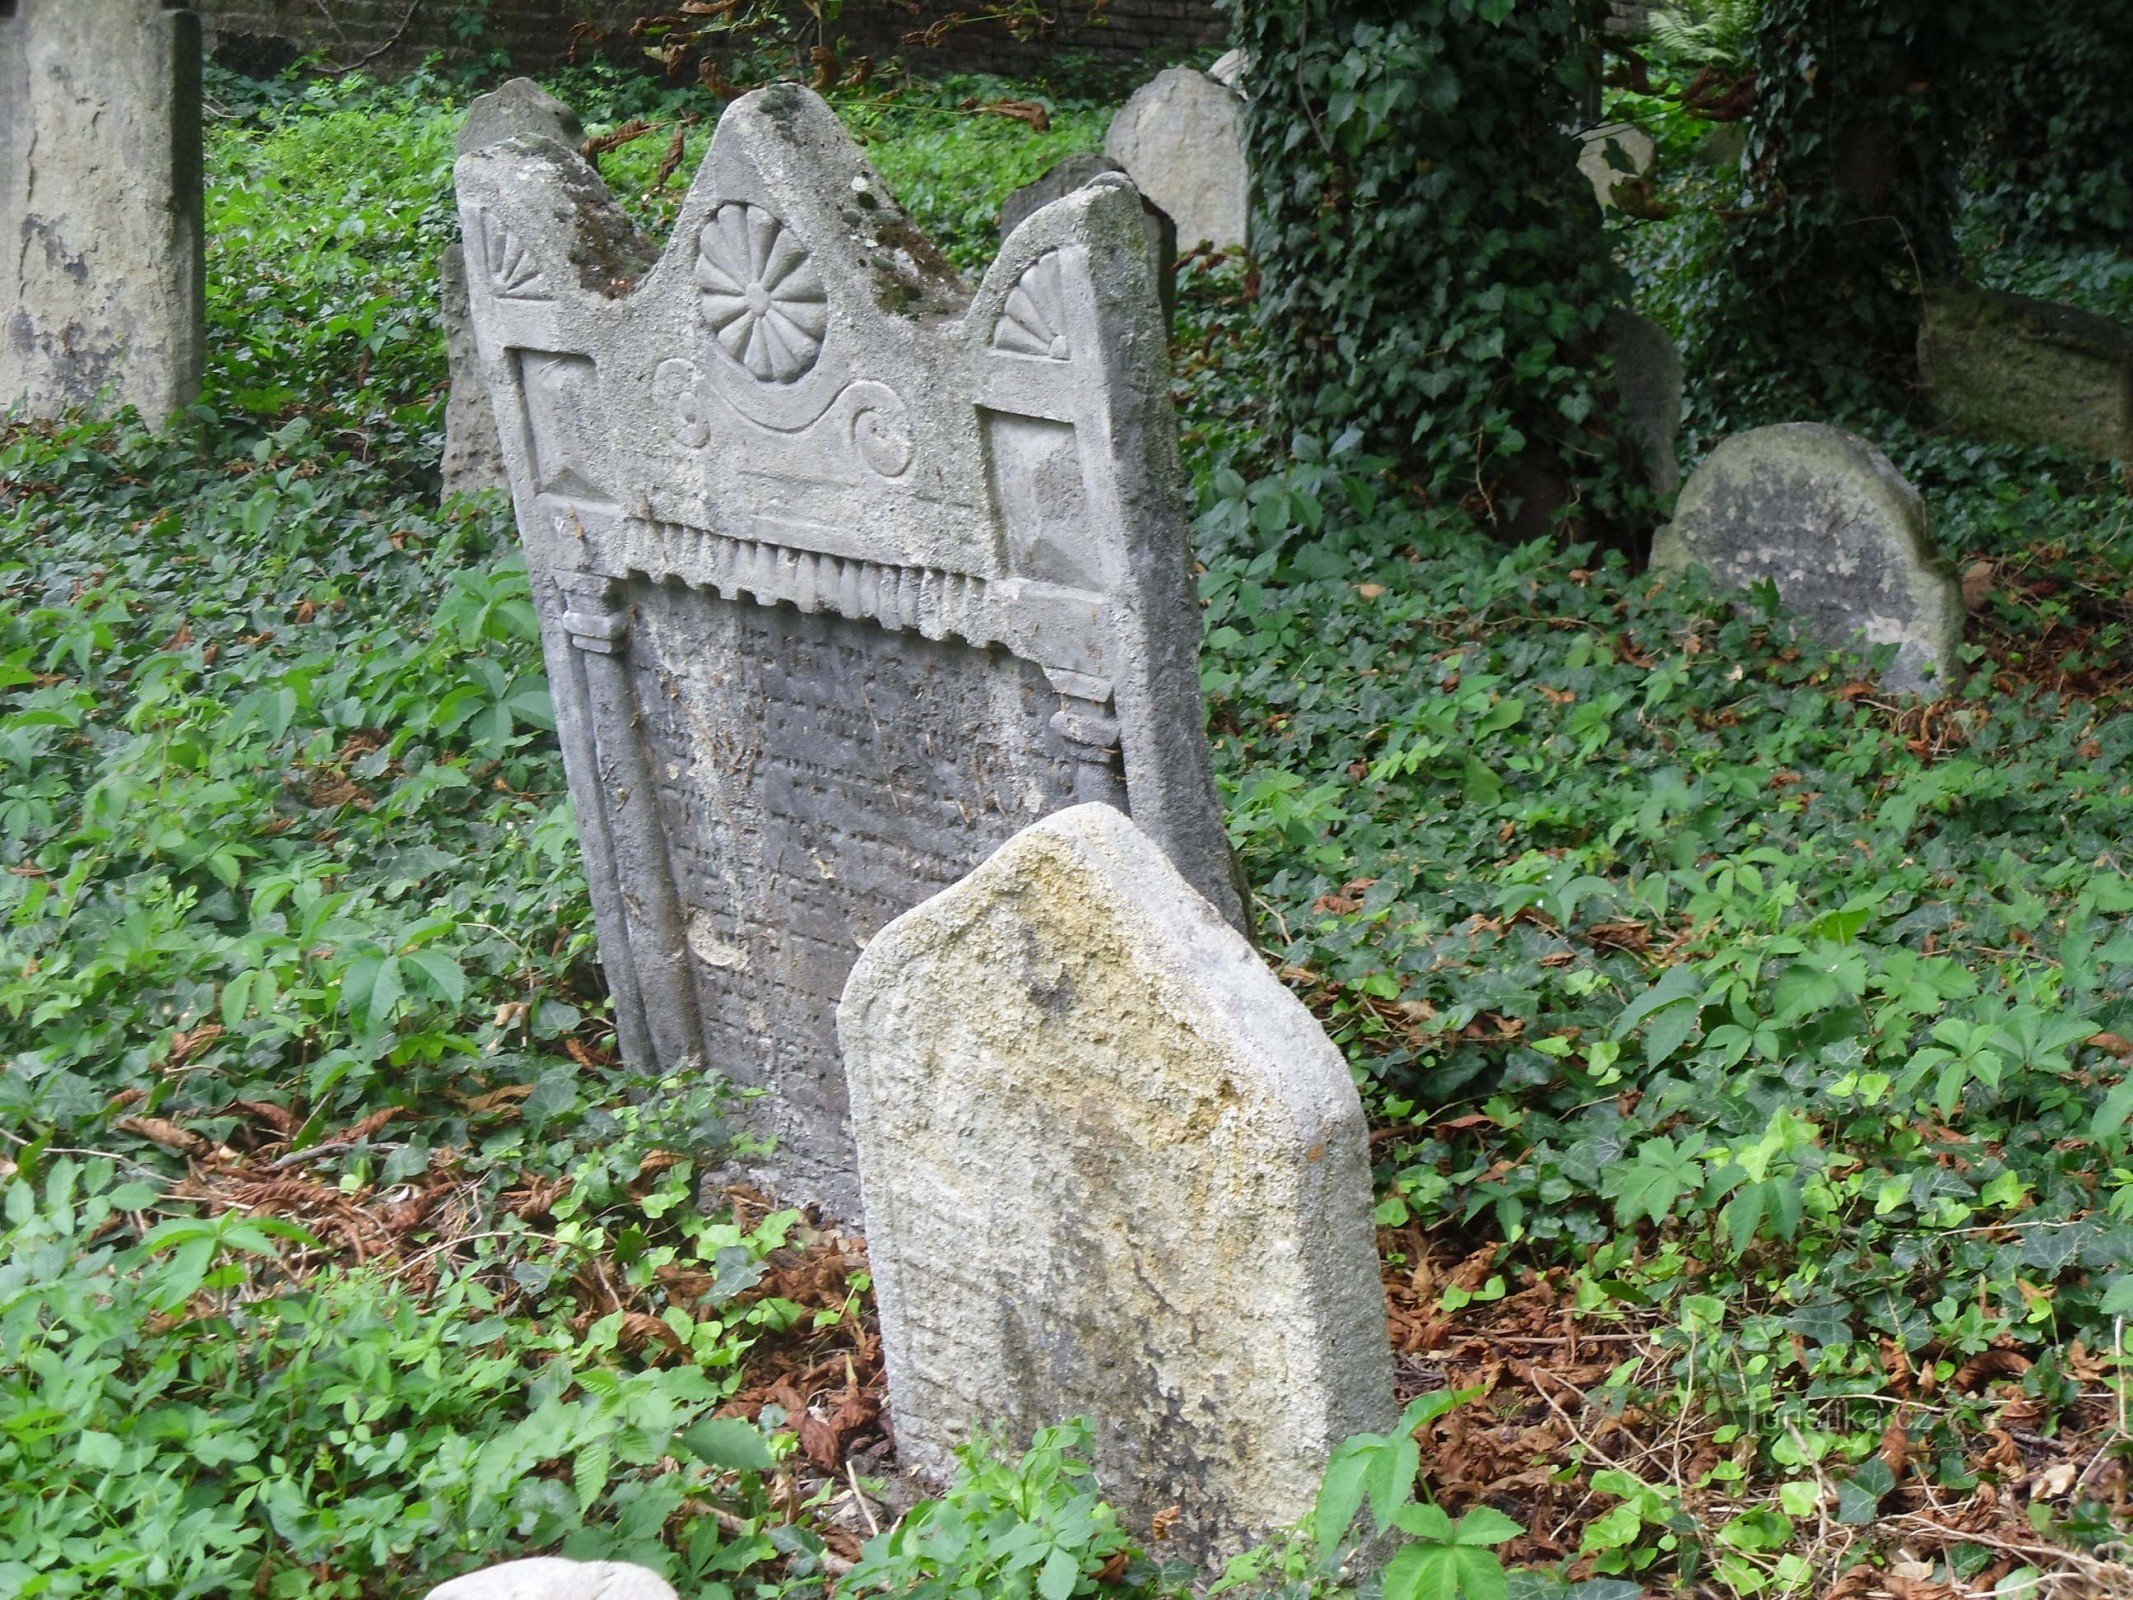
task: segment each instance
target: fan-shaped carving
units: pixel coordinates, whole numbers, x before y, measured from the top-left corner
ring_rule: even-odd
[[[828,328],[827,291],[808,253],[781,220],[764,208],[742,201],[722,204],[700,230],[695,280],[700,292],[700,311],[722,349],[758,381],[790,384],[814,368]]]
[[[991,343],[997,348],[1027,356],[1062,362],[1070,358],[1070,345],[1065,330],[1064,288],[1059,253],[1051,250],[1029,266],[1009,294]]]
[[[479,255],[492,292],[496,297],[506,299],[539,300],[551,298],[551,291],[540,269],[523,246],[502,223],[486,210],[475,212],[475,220]]]

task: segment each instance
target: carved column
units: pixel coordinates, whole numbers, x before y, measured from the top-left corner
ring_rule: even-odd
[[[626,936],[656,1060],[667,1069],[690,1060],[706,1066],[683,913],[676,885],[655,780],[642,740],[626,651],[628,620],[619,582],[598,574],[568,573],[557,577],[567,603],[561,621],[582,664],[601,795],[612,841],[617,892],[625,914]]]
[[[1122,770],[1121,727],[1107,705],[1075,697],[1062,697],[1062,708],[1051,717],[1050,727],[1064,741],[1074,762],[1074,790],[1076,803],[1102,802],[1122,811],[1127,809],[1126,788]]]

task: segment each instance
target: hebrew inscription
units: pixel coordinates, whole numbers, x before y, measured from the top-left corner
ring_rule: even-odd
[[[779,1194],[855,1220],[860,1206],[834,1009],[854,959],[886,922],[962,876],[1028,823],[1079,800],[1127,808],[1201,892],[1239,924],[1243,915],[1209,778],[1163,326],[1144,259],[1138,198],[1116,179],[1080,190],[1029,217],[973,292],[900,213],[825,104],[783,85],[729,107],[663,252],[639,235],[576,152],[549,140],[496,143],[462,157],[457,170],[474,317],[533,581],[623,1051],[649,1071],[709,1070],[769,1091],[750,1105],[750,1131],[775,1142],[758,1175]]]

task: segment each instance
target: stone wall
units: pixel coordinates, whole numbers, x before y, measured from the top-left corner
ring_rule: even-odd
[[[464,48],[455,23],[472,8],[463,0],[203,0],[194,7],[202,19],[208,53],[223,64],[254,72],[272,72],[303,52],[318,52],[335,65],[389,72],[413,66],[430,53]],[[488,37],[508,50],[516,64],[531,71],[551,67],[565,60],[574,23],[610,26],[638,13],[635,6],[610,0],[492,0],[487,9]]]
[[[952,28],[936,50],[904,51],[899,39],[959,9],[971,9],[968,0],[853,0],[844,24],[860,48],[880,54],[904,52],[940,70],[1029,70],[1060,49],[1086,50],[1122,67],[1149,55],[1176,57],[1219,46],[1227,27],[1211,0],[1111,0],[1093,7],[1084,0],[1068,0],[1060,29],[1046,41],[1018,42],[992,23]],[[210,53],[225,64],[249,71],[273,71],[303,51],[320,51],[334,64],[388,72],[412,66],[429,53],[461,48],[454,22],[471,9],[466,0],[196,0]],[[616,32],[623,53],[632,47],[618,37],[635,16],[673,9],[651,0],[488,0],[487,37],[504,47],[521,70],[540,71],[566,59],[573,25],[582,22]]]

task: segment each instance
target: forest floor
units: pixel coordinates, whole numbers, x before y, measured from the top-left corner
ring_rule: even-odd
[[[1802,639],[1774,606],[1638,575],[1588,549],[1489,544],[1463,506],[1425,506],[1359,457],[1274,462],[1257,424],[1248,271],[1204,256],[1186,265],[1176,365],[1195,489],[1217,770],[1272,962],[1348,1051],[1371,1111],[1388,1306],[1404,1392],[1469,1391],[1422,1440],[1423,1489],[1454,1513],[1490,1506],[1523,1530],[1501,1549],[1521,1594],[1949,1596],[2050,1586],[2133,1592],[2116,1550],[2127,1512],[2124,1318],[2133,1308],[2133,884],[2126,877],[2133,553],[2126,485],[2080,461],[1942,436],[1896,412],[1847,415],[1919,485],[1972,606],[1966,677],[1938,702],[1904,702]],[[212,388],[195,425],[158,438],[123,423],[0,427],[0,1481],[0,1594],[384,1596],[520,1552],[648,1560],[693,1596],[818,1592],[889,1513],[880,1369],[861,1243],[742,1190],[699,1212],[726,1102],[711,1084],[639,1082],[615,1057],[523,570],[500,503],[434,503],[444,376],[433,289],[461,89],[426,77],[401,85],[215,86],[210,161]],[[1100,144],[1106,101],[1057,86],[964,82],[840,102],[893,189],[966,271],[988,258],[999,199],[1067,152]],[[1066,1531],[1081,1481],[1044,1458],[976,1462],[957,1499],[996,1593],[1033,1578],[1007,1551],[1023,1524],[1090,1559],[1069,1593],[1147,1593],[1183,1576]],[[584,73],[559,85],[598,133],[640,116],[654,128],[602,157],[615,188],[657,224],[708,136],[679,98]],[[2128,314],[2133,273],[2112,257],[2016,258],[1975,228],[1978,275]],[[1694,267],[1650,237],[1621,241],[1662,313]],[[1701,385],[1685,450],[1770,414]],[[1047,126],[965,107],[1037,101]]]

